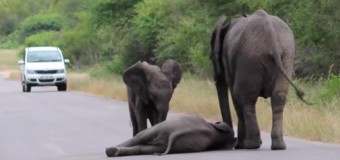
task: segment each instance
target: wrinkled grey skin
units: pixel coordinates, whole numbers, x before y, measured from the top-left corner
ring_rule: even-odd
[[[148,118],[152,126],[163,121],[166,119],[169,108],[169,103],[173,94],[174,90],[181,79],[181,75],[182,71],[180,65],[176,61],[169,59],[162,64],[162,69],[155,65],[148,64],[147,62],[138,62],[134,64],[128,68],[123,72],[123,80],[127,86],[128,97],[128,101],[130,114],[133,130],[133,137],[139,132],[147,128],[147,120]]]
[[[196,152],[217,149],[232,149],[236,144],[237,140],[234,136],[234,132],[230,126],[223,122],[208,122],[198,116],[190,115],[180,114],[147,129],[139,133],[134,137],[120,144],[115,147],[107,148],[106,153],[108,157],[123,156],[133,155],[152,154],[165,155],[163,154],[173,153]]]
[[[253,14],[246,17],[237,18],[229,22],[225,16],[221,16],[216,24],[211,37],[211,57],[214,67],[214,75],[223,121],[232,126],[228,98],[228,88],[229,88],[238,118],[238,140],[237,149],[258,149],[261,145],[260,132],[255,112],[255,104],[258,97],[271,98],[272,114],[272,130],[271,134],[272,142],[271,149],[285,149],[286,145],[283,138],[283,112],[289,85],[290,83],[294,88],[299,98],[305,102],[302,98],[303,94],[290,80],[292,75],[295,55],[295,43],[293,33],[287,24],[279,18],[268,14],[262,10],[258,10]]]

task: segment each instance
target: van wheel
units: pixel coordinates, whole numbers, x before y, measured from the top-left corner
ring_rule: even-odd
[[[23,82],[22,89],[23,92],[30,92],[31,90],[31,86],[25,82]]]
[[[58,92],[59,91],[66,91],[67,89],[67,84],[65,83],[63,84],[61,84],[57,85]]]

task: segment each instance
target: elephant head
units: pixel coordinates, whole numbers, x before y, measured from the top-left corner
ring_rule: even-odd
[[[180,65],[175,61],[170,59],[164,62],[161,70],[157,65],[152,65],[146,62],[138,62],[126,69],[123,74],[123,79],[126,85],[130,88],[142,99],[144,103],[148,103],[149,100],[156,100],[153,98],[170,99],[173,91],[176,87],[179,82],[180,82],[181,78],[182,71]]]
[[[138,62],[134,64],[128,68],[123,72],[123,80],[128,88],[128,97],[130,110],[130,115],[134,129],[134,135],[140,131],[146,129],[146,119],[149,118],[152,125],[154,125],[165,120],[169,109],[169,104],[174,90],[181,79],[181,73],[182,71],[180,65],[176,61],[172,60],[168,60],[162,65],[162,69],[156,65],[152,65],[146,62]],[[134,110],[132,114],[131,110]],[[137,109],[138,108],[144,108],[142,109]]]
[[[162,66],[162,71],[172,83],[173,89],[175,89],[176,88],[178,83],[180,82],[182,74],[182,70],[179,64],[175,61],[171,59],[170,59],[166,61],[165,61]]]
[[[237,138],[234,138],[234,133],[233,128],[230,127],[227,123],[219,121],[216,122],[209,122],[210,125],[213,126],[216,131],[216,136],[214,137],[222,137],[224,138],[220,138],[216,139],[217,142],[214,142],[217,144],[218,142],[219,141],[224,140],[226,141],[221,143],[225,146],[222,148],[229,149],[230,149],[236,146],[237,142]]]
[[[230,133],[234,134],[232,128],[227,124],[223,122],[219,121],[215,122],[210,122],[211,125],[216,129],[223,132],[232,132]]]

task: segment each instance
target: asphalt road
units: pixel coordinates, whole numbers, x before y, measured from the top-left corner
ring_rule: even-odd
[[[313,142],[292,138],[286,137],[287,150],[281,151],[270,151],[270,137],[266,134],[262,134],[262,138],[264,143],[260,149],[256,150],[245,150],[213,151],[197,153],[181,154],[174,154],[162,156],[150,155],[107,158],[105,154],[105,148],[119,143],[131,137],[132,133],[128,114],[127,103],[103,97],[93,96],[73,91],[61,92],[57,92],[56,87],[38,88],[32,88],[32,93],[23,93],[19,82],[7,80],[0,78],[0,160],[101,160],[108,159],[151,160],[155,159],[160,160],[340,160],[340,145]]]

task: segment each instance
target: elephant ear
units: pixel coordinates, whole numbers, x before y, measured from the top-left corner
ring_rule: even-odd
[[[145,96],[149,95],[146,93],[146,86],[147,78],[145,72],[145,63],[138,61],[138,62],[132,65],[125,70],[123,72],[123,80],[126,85],[141,98],[142,98],[142,101],[147,102],[147,97]]]
[[[220,74],[221,72],[221,67],[220,60],[223,48],[223,41],[227,32],[227,30],[229,26],[230,23],[228,21],[226,16],[222,15],[216,23],[213,31],[211,35],[210,41],[211,51],[211,57],[210,57],[213,63],[214,69],[217,74]]]
[[[233,130],[228,124],[224,122],[219,121],[217,122],[210,123],[214,128],[220,131],[225,132],[233,132]]]
[[[168,60],[164,62],[161,69],[162,71],[166,76],[172,83],[173,89],[175,89],[177,85],[180,81],[182,76],[182,70],[180,64],[174,60],[170,59],[168,59]]]

